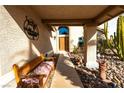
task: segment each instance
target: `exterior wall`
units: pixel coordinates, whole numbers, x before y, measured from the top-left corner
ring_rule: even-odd
[[[69,26],[69,32],[70,30],[69,35],[70,41],[69,39],[70,47],[70,52],[72,52],[75,45],[77,48],[78,44],[78,39],[79,37],[83,37],[83,33],[84,29],[83,31],[83,26]]]
[[[30,47],[30,43],[28,39],[21,29],[14,20],[9,14],[3,6],[0,6],[0,61],[1,65],[0,63],[1,68],[0,69],[1,73],[0,75],[3,75],[11,71],[12,69],[12,65],[15,63],[19,63],[21,61],[25,61],[29,59]]]
[[[72,52],[75,45],[77,48],[78,44],[78,39],[79,37],[83,37],[84,36],[83,33],[84,31],[83,26],[69,26],[69,51]],[[55,38],[56,44],[58,46],[54,47],[56,49],[53,49],[57,51],[55,52],[59,52],[59,42],[58,38],[59,40],[59,35],[58,26],[56,26],[57,31],[55,33],[54,31],[54,36],[56,33],[56,40]]]
[[[54,53],[58,52],[57,51],[57,31],[53,32],[52,33],[52,37],[50,37],[51,42]]]
[[[37,56],[41,55],[40,54],[40,53],[44,53],[48,52],[52,50],[52,47],[50,39],[51,35],[51,32],[46,29],[41,22],[40,17],[38,17],[34,11],[29,8],[24,6],[25,7],[7,6],[0,6],[0,80],[1,82],[1,78],[7,74],[8,73],[12,71],[12,65],[16,63],[20,65],[21,65],[24,63],[29,61]],[[25,34],[24,33],[22,29],[23,29],[23,23],[25,19],[25,16],[28,16],[32,18],[38,26],[39,28],[39,39],[36,41],[29,40]]]

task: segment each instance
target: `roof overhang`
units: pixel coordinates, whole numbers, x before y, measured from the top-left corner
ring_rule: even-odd
[[[32,11],[41,18],[41,22],[44,23],[45,26],[50,30],[54,29],[51,27],[53,26],[58,26],[62,25],[73,26],[83,26],[85,24],[94,23],[92,24],[99,25],[119,15],[124,12],[124,5],[33,5],[31,6],[24,6],[27,8],[31,8]],[[23,6],[15,6],[18,7],[25,7]]]
[[[49,6],[51,5],[42,6],[43,5],[39,6],[31,6],[32,9],[36,12],[38,13],[41,18],[41,21],[46,24],[53,26],[58,25],[56,26],[61,25],[83,25],[89,23],[94,23],[98,25],[99,25],[115,17],[124,12],[124,6],[118,5],[108,5],[110,6],[106,5],[65,5],[61,6],[55,5]]]

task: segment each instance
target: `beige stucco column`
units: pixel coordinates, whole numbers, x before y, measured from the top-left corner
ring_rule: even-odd
[[[84,39],[85,41],[84,52],[85,50],[84,55],[84,60],[86,64],[86,68],[87,67],[91,69],[92,68],[96,69],[94,68],[98,68],[98,63],[96,61],[96,29],[97,25],[91,24],[86,24],[84,27]]]

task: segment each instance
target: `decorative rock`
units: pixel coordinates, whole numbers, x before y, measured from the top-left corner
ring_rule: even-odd
[[[107,66],[106,71],[106,79],[110,80],[111,81],[113,82],[106,82],[102,81],[99,77],[99,73],[100,73],[98,69],[96,70],[91,70],[90,68],[90,70],[84,66],[84,64],[82,60],[83,60],[83,54],[79,53],[81,54],[70,54],[75,58],[71,61],[77,65],[77,68],[76,69],[81,79],[82,83],[83,84],[85,88],[111,88],[122,87],[123,89],[124,85],[124,62],[120,61],[116,56],[114,60],[112,55],[110,55],[105,57],[106,59]],[[76,64],[77,60],[80,64]],[[102,72],[102,69],[101,70]]]

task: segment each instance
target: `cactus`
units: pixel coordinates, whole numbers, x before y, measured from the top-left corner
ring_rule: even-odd
[[[117,29],[114,39],[115,37],[115,43],[116,41],[115,47],[117,51],[117,53],[120,59],[123,60],[124,60],[124,16],[119,16],[118,20],[117,21]]]
[[[110,46],[110,45],[108,37],[108,22],[104,23],[104,34],[106,38],[106,41],[109,48]]]
[[[114,31],[114,37],[111,42],[108,38],[108,23],[105,23],[104,26],[104,33],[105,35],[108,48],[110,48],[113,52],[114,54],[118,56],[121,60],[124,60],[124,16],[119,16],[118,20],[117,21],[117,29],[115,33]],[[114,50],[113,48],[114,46]],[[111,43],[112,42],[114,43]]]

